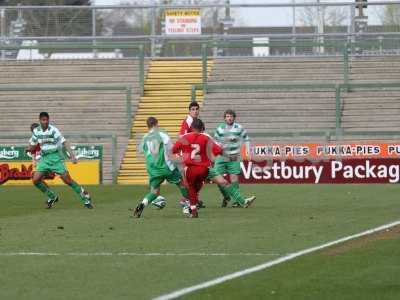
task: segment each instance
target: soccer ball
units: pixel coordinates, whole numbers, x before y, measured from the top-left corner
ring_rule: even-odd
[[[166,205],[166,199],[161,195],[157,197],[152,203],[152,205],[159,209],[163,209]]]

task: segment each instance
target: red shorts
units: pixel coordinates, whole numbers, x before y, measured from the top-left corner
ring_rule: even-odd
[[[192,206],[197,204],[198,200],[198,194],[207,178],[208,177],[209,169],[208,167],[192,165],[189,166],[185,168],[185,178],[186,182],[189,192],[190,203]]]

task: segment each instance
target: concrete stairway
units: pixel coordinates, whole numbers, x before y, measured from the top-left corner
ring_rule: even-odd
[[[147,131],[146,121],[149,116],[153,116],[158,118],[160,128],[166,130],[173,140],[176,138],[182,121],[188,113],[188,106],[190,102],[191,86],[202,82],[202,72],[201,61],[191,60],[155,60],[150,63],[145,84],[144,96],[140,98],[139,106],[133,123],[132,136],[129,141],[119,174],[118,179],[118,184],[146,184],[148,180],[144,162],[144,157],[138,154],[137,149],[141,139]],[[198,92],[198,99],[201,104],[202,101],[202,93]],[[212,65],[210,61],[209,65],[210,69]]]
[[[121,159],[128,140],[127,126],[129,121],[126,112],[126,91],[66,91],[61,89],[56,91],[26,91],[0,92],[0,134],[6,134],[30,136],[30,124],[37,121],[39,112],[48,110],[52,122],[66,135],[109,134],[117,134],[117,165]],[[0,63],[0,86],[19,85],[65,85],[74,86],[96,84],[125,85],[133,85],[132,111],[136,112],[138,100],[139,65],[137,61],[126,60],[96,61],[84,61],[4,62]],[[105,182],[111,182],[112,177],[111,160],[111,139],[80,138],[78,139],[69,139],[71,143],[99,144],[104,146],[103,177]],[[0,137],[0,144],[27,144],[28,140],[16,138],[6,139]]]

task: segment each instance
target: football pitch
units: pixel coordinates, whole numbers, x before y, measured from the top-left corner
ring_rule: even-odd
[[[141,219],[130,218],[130,211],[147,191],[147,187],[115,186],[88,187],[95,205],[94,211],[82,208],[74,193],[66,187],[56,187],[61,199],[54,209],[45,210],[43,196],[32,187],[0,187],[0,299],[150,299],[276,259],[291,253],[316,246],[392,222],[400,219],[400,185],[253,185],[241,186],[245,194],[255,194],[258,200],[248,209],[220,208],[220,196],[215,186],[208,184],[200,194],[207,207],[199,211],[200,219],[189,219],[184,217],[178,204],[178,193],[174,186],[163,186],[162,193],[167,199],[167,207],[162,210],[146,208]],[[387,231],[374,234],[297,258],[251,274],[185,295],[183,299],[389,299],[400,299],[400,228],[394,227]]]

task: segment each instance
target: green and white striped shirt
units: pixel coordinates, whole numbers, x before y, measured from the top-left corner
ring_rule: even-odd
[[[245,129],[238,123],[233,123],[231,127],[227,123],[222,123],[216,128],[215,132],[214,137],[218,143],[222,145],[223,151],[223,156],[232,158],[234,156],[239,156],[241,147],[244,142],[246,145],[247,151],[249,151],[250,143],[249,138]]]
[[[41,149],[42,154],[46,154],[51,153],[58,151],[62,148],[62,144],[67,140],[63,137],[58,129],[54,125],[49,125],[47,129],[43,130],[41,126],[39,126],[33,130],[32,136],[30,140],[30,145],[34,146],[39,144]]]

